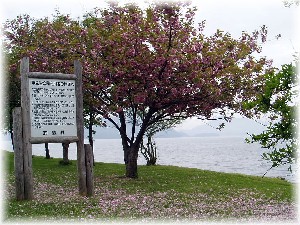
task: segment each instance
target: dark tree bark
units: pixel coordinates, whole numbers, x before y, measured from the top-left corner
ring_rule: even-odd
[[[128,149],[128,159],[127,157],[128,163],[126,165],[126,177],[131,178],[138,178],[137,164],[138,152],[139,148],[135,146],[134,146]]]
[[[143,138],[144,135],[148,126],[149,126],[150,120],[155,111],[154,109],[149,109],[148,113],[147,114],[143,120],[141,127],[137,135],[135,136],[136,131],[133,127],[132,130],[132,134],[131,138],[128,138],[126,131],[126,123],[124,111],[119,112],[119,117],[120,125],[119,125],[110,118],[108,118],[109,121],[113,123],[118,130],[119,130],[122,141],[123,148],[124,154],[124,160],[126,167],[126,177],[131,178],[138,178],[137,165],[138,154],[139,150],[139,146],[141,145]],[[133,122],[132,126],[134,127],[136,122],[136,119],[134,119]],[[134,113],[137,113],[137,111],[133,110]],[[135,118],[137,117],[135,116],[132,117]]]
[[[128,159],[129,147],[126,141],[126,139],[125,141],[122,137],[122,142],[124,154],[124,162],[126,166],[128,163]]]
[[[50,159],[49,149],[48,144],[49,143],[45,143],[45,149],[46,155],[46,159]]]

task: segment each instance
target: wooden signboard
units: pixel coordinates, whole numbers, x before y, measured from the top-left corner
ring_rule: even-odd
[[[29,78],[30,113],[31,123],[31,138],[43,138],[52,140],[58,137],[77,137],[76,122],[76,103],[75,80],[63,80],[53,79],[33,78]]]
[[[77,157],[79,180],[79,193],[82,195],[87,195],[86,158],[84,147],[83,107],[82,84],[82,67],[78,60],[74,62],[74,74],[49,73],[33,72],[29,72],[29,58],[26,57],[21,60],[21,110],[15,110],[14,117],[16,131],[20,133],[13,136],[22,137],[15,140],[17,142],[15,156],[16,182],[22,181],[24,184],[16,183],[16,187],[22,187],[25,191],[17,189],[17,199],[33,199],[32,161],[32,144],[45,143],[52,143],[77,142]],[[21,119],[15,118],[21,113]]]

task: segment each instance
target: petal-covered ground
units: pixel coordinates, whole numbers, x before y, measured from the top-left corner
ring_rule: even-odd
[[[47,160],[42,157],[34,156],[33,161],[34,193],[34,201],[16,201],[15,194],[14,154],[6,152],[7,169],[3,177],[4,191],[2,197],[4,204],[3,216],[4,220],[22,222],[27,220],[41,221],[106,221],[121,222],[125,221],[152,222],[156,221],[173,222],[223,221],[228,222],[283,222],[297,222],[296,207],[296,202],[294,194],[295,185],[283,180],[272,178],[265,178],[236,174],[231,174],[195,169],[170,166],[139,166],[139,179],[129,179],[124,177],[124,164],[95,163],[94,170],[94,195],[90,197],[79,196],[78,189],[77,165],[75,160],[70,165],[64,166],[59,164],[60,159]]]
[[[124,182],[125,178],[114,178],[111,182],[101,183],[101,178],[96,178],[95,193],[93,197],[83,197],[78,195],[78,190],[76,186],[70,187],[63,187],[41,181],[35,177],[34,184],[34,193],[35,199],[30,202],[20,202],[11,209],[9,203],[6,209],[16,215],[9,215],[9,220],[21,219],[38,220],[84,220],[133,220],[154,222],[152,220],[165,221],[195,221],[199,220],[212,221],[254,221],[279,221],[292,222],[296,221],[296,203],[279,202],[265,198],[250,190],[242,189],[238,192],[233,193],[231,197],[226,197],[223,199],[216,199],[212,189],[210,194],[196,193],[181,193],[171,190],[164,192],[155,191],[151,193],[144,193],[140,191],[132,193],[124,189],[119,189],[111,188],[113,180],[120,179],[120,182]],[[15,189],[13,184],[10,181],[5,192],[6,199],[13,201]],[[13,177],[7,180],[13,180]]]

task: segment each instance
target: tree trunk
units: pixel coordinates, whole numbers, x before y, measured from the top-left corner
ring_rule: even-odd
[[[129,148],[127,145],[123,145],[124,157],[124,162],[126,166],[128,164],[128,160]]]
[[[126,177],[131,178],[138,178],[137,163],[139,148],[140,145],[142,141],[152,115],[155,113],[155,110],[150,108],[148,112],[143,121],[139,131],[134,141],[135,130],[132,131],[132,136],[130,140],[127,136],[126,129],[126,123],[125,116],[123,111],[119,113],[119,117],[121,126],[119,128],[120,133],[122,141],[123,148],[124,154],[124,159],[126,166]]]
[[[49,149],[48,144],[49,143],[45,143],[45,149],[46,155],[46,159],[50,159]]]
[[[139,148],[137,147],[131,147],[127,149],[128,153],[128,155],[126,167],[126,177],[131,178],[138,178],[137,163],[138,156],[138,152]]]

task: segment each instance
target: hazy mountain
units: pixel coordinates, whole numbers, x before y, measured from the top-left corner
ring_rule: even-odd
[[[190,136],[184,132],[178,131],[177,131],[174,129],[168,129],[170,130],[163,131],[156,134],[155,137],[160,138],[170,138],[183,137]]]
[[[95,127],[96,133],[94,137],[96,139],[119,139],[120,137],[120,135],[117,129],[108,127],[107,128],[101,127]],[[163,138],[182,137],[187,136],[189,136],[183,132],[177,131],[173,129],[168,129],[170,130],[159,132],[156,136],[156,137]],[[89,135],[88,134],[88,132],[86,129],[85,131],[85,136]]]
[[[235,118],[237,119],[233,119],[231,123],[226,123],[224,128],[220,131],[216,129],[220,123],[220,121],[211,121],[208,123],[209,125],[204,124],[191,129],[170,129],[166,131],[159,132],[156,136],[158,138],[167,138],[190,137],[198,137],[221,136],[239,136],[246,137],[247,133],[254,134],[252,133],[258,134],[265,130],[265,127],[254,121],[249,119],[239,118]],[[96,133],[93,139],[120,139],[119,133],[117,129],[109,127],[103,128],[105,127],[95,127]],[[2,140],[10,140],[10,135],[1,135]],[[85,139],[88,135],[88,130],[85,130]]]
[[[229,123],[225,123],[225,127],[223,129],[219,130],[217,128],[221,122],[222,121],[210,121],[206,124],[197,126],[197,127],[187,130],[183,130],[183,132],[187,134],[189,136],[197,137],[198,136],[217,136],[215,135],[224,136],[247,136],[247,132],[251,134],[256,133],[257,134],[262,132],[265,128],[265,127],[258,123],[252,120],[243,118],[235,118]]]
[[[94,136],[94,139],[119,139],[120,137],[119,131],[117,129],[109,127],[98,127],[94,128],[96,132]],[[87,130],[86,132],[85,130],[85,136],[89,135],[88,134]]]
[[[165,131],[160,132],[155,136],[159,138],[194,137],[198,137],[219,136],[241,136],[246,137],[248,133],[252,134],[253,132],[257,134],[262,132],[266,128],[255,121],[249,119],[241,118],[234,118],[231,123],[225,123],[225,127],[220,131],[216,129],[221,122],[219,121],[210,121],[206,124],[200,125],[194,128],[190,129],[170,129]],[[120,137],[118,130],[114,128],[109,127],[103,128],[105,127],[95,127],[96,133],[94,137],[96,139],[119,139]],[[87,131],[86,129],[85,136],[88,135]]]

